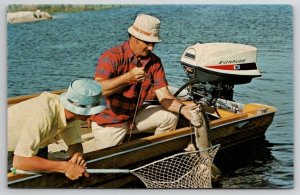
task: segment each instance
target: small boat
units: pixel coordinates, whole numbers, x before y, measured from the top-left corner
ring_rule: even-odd
[[[203,54],[203,48],[197,44],[197,47],[188,48],[184,53],[181,62],[189,79],[187,83],[179,89],[169,88],[185,105],[194,102],[201,103],[204,107],[210,122],[211,145],[220,144],[221,148],[216,157],[219,155],[225,156],[222,152],[229,148],[235,148],[246,142],[264,137],[266,131],[272,122],[277,108],[270,106],[257,103],[244,104],[233,101],[233,85],[252,81],[251,79],[260,75],[259,70],[250,69],[247,76],[247,70],[243,69],[240,73],[237,69],[231,70],[227,77],[231,74],[235,79],[227,79],[228,83],[223,78],[218,81],[217,77],[212,80],[205,82],[199,78],[207,73],[199,64],[198,55]],[[165,157],[175,153],[182,152],[191,141],[191,137],[193,133],[190,126],[190,122],[180,116],[176,130],[157,135],[139,134],[130,141],[113,147],[100,150],[86,150],[84,156],[87,161],[89,169],[132,169]],[[8,173],[8,186],[12,188],[117,188],[128,187],[128,184],[138,180],[134,175],[121,173],[93,174],[88,178],[81,178],[75,181],[68,180],[63,174],[53,173],[30,175],[15,175]],[[243,63],[249,64],[255,64],[256,50],[250,47],[251,53],[248,46],[238,47],[234,44],[226,44],[229,52],[237,51],[237,55],[223,55],[223,58],[219,57],[218,61],[224,62],[223,66],[232,66],[234,60],[242,66]],[[10,98],[8,100],[8,106],[36,96],[32,95]],[[89,142],[93,139],[85,139],[91,135],[91,130],[84,125],[82,127],[82,137]],[[215,75],[224,74],[224,71],[215,68]],[[61,94],[64,90],[59,90],[51,93]],[[241,82],[235,80],[238,78],[247,78]],[[243,58],[243,47],[246,54]],[[195,62],[190,59],[194,55]],[[210,47],[206,48],[204,50],[210,50]],[[188,56],[189,60],[183,57]],[[213,47],[214,50],[219,47]],[[186,54],[188,50],[190,54]],[[83,145],[85,149],[85,143]]]

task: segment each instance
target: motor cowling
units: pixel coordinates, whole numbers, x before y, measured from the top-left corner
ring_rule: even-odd
[[[186,82],[190,84],[188,87],[189,95],[196,101],[198,101],[210,106],[221,107],[236,112],[241,112],[244,105],[234,102],[233,97],[234,90],[234,85],[250,83],[253,78],[261,76],[260,72],[256,63],[257,50],[255,47],[247,45],[232,43],[208,43],[202,44],[198,43],[187,48],[182,55],[180,62],[189,80]]]
[[[261,76],[260,72],[257,66],[256,62],[257,48],[247,45],[232,43],[210,43],[202,44],[198,43],[194,45],[187,48],[184,52],[182,56],[180,61],[183,68],[189,79],[194,80],[199,82],[220,83],[220,82],[233,85],[240,84],[249,83],[252,79],[252,78]]]

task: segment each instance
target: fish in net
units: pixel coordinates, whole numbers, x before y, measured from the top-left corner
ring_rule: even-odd
[[[129,171],[137,177],[144,183],[147,188],[212,188],[211,179],[211,167],[215,156],[220,146],[221,145],[216,145],[211,147],[204,150],[199,150],[179,153],[148,164],[138,168]]]

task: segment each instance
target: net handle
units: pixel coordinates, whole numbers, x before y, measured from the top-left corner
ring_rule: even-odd
[[[126,174],[127,173],[131,173],[131,170],[127,169],[86,169],[87,172],[93,174],[101,174],[118,173],[122,173]],[[51,172],[43,171],[27,171],[14,168],[11,168],[11,170],[14,175],[17,174],[33,175],[40,174],[49,173]]]

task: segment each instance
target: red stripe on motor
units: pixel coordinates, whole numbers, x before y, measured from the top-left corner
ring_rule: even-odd
[[[227,65],[214,65],[207,66],[205,67],[215,69],[228,70],[235,70],[235,68],[236,64],[229,64]]]

